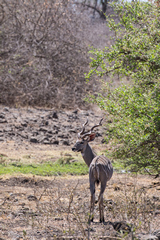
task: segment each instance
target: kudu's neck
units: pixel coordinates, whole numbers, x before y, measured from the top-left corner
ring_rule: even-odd
[[[87,143],[85,150],[81,152],[83,158],[85,162],[88,166],[89,168],[91,161],[92,163],[93,158],[96,156],[93,152],[89,144]]]

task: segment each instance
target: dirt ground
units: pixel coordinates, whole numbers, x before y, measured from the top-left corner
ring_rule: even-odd
[[[32,240],[41,239],[43,240],[56,239],[141,239],[148,234],[156,235],[157,231],[160,230],[160,179],[152,176],[148,176],[114,173],[112,178],[109,182],[104,194],[105,224],[99,223],[99,216],[98,205],[96,204],[95,209],[94,222],[90,224],[88,223],[90,199],[90,195],[88,175],[82,176],[44,177],[29,175],[8,175],[0,176],[0,240],[16,240],[25,239]],[[22,161],[43,162],[49,159],[55,160],[62,156],[69,154],[77,158],[81,158],[80,154],[71,152],[72,140],[69,145],[61,144],[55,144],[33,143],[26,139],[15,138],[18,134],[11,138],[8,132],[5,136],[4,131],[0,131],[3,139],[0,143],[0,154],[6,155],[8,159],[21,159]],[[104,151],[100,144],[91,144],[97,152]],[[98,198],[99,187],[97,187],[96,194],[96,198]],[[118,221],[119,227],[115,228]],[[7,124],[5,121],[1,124]],[[75,138],[75,132],[73,138]],[[154,239],[160,239],[159,237]]]
[[[84,176],[45,177],[19,175],[9,176],[1,176],[0,181],[0,239],[79,239],[120,239],[125,234],[122,230],[118,232],[107,222],[110,221],[113,223],[118,221],[120,222],[124,221],[132,227],[133,234],[146,233],[153,233],[160,228],[160,181],[150,176],[132,175],[115,173],[107,186],[104,196],[105,218],[105,224],[99,223],[99,219],[98,204],[95,208],[95,221],[90,225],[88,224],[89,202],[90,195],[89,186],[88,175]],[[3,143],[1,151],[13,157],[20,153],[20,156],[28,154],[44,158],[50,155],[50,153],[56,151],[60,153],[64,148],[42,145],[28,144],[28,149],[26,150],[23,145],[13,149],[12,144]],[[131,232],[125,239],[131,239]],[[66,147],[65,151],[71,152],[69,147]],[[98,197],[99,187],[96,192]]]

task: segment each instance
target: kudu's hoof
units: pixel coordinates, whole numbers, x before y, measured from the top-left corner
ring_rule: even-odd
[[[103,223],[104,225],[105,221],[104,218],[102,219],[100,219],[100,223]]]
[[[89,225],[92,221],[93,223],[94,217],[89,217],[88,222]]]

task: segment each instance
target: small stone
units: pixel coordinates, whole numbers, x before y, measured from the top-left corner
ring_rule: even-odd
[[[44,144],[50,144],[52,143],[48,140],[44,140],[43,143]]]
[[[160,229],[153,232],[155,233],[153,233],[157,238],[158,236],[158,240],[160,240]]]
[[[49,125],[49,122],[47,121],[46,120],[44,124],[47,126]]]
[[[77,114],[78,112],[78,110],[73,111],[74,114]]]
[[[59,141],[58,140],[54,140],[53,139],[52,144],[59,145]]]
[[[30,195],[26,198],[30,201],[36,201],[37,199],[37,197],[33,195]]]
[[[48,131],[48,129],[44,127],[40,127],[39,130],[39,131],[46,132]]]
[[[24,127],[27,127],[27,123],[22,123],[20,124]]]
[[[0,123],[7,123],[6,119],[1,119],[0,117]]]
[[[52,117],[56,119],[58,119],[58,115],[57,112],[53,112],[53,113]]]
[[[67,140],[63,141],[63,145],[70,146],[70,145],[69,141],[65,141]]]
[[[159,197],[157,196],[153,196],[153,200],[158,201],[159,201]]]
[[[55,217],[56,222],[57,221],[60,221],[64,219],[61,217]]]
[[[5,116],[4,115],[6,114],[2,113],[0,114],[0,118],[5,119]]]
[[[3,110],[7,112],[9,112],[9,108],[8,107],[4,107],[4,109]]]
[[[30,140],[30,142],[34,143],[38,143],[38,142],[37,138],[33,137],[31,137]]]

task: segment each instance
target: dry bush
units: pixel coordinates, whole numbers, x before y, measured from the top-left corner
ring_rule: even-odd
[[[98,14],[98,16],[102,19],[106,19],[106,13],[108,5],[108,2],[110,1],[106,0],[102,0],[100,1],[96,0],[92,1],[88,0],[80,0],[75,1],[77,5],[78,4],[79,4],[88,11],[89,10],[93,12],[92,15],[93,13],[93,18],[95,18],[95,15]]]
[[[147,187],[143,186],[140,186],[137,180],[136,176],[133,176],[133,182],[128,184],[128,180],[126,177],[126,183],[120,187],[116,185],[118,184],[112,185],[117,193],[115,193],[114,199],[111,199],[104,202],[105,206],[108,216],[112,215],[112,221],[120,221],[128,223],[132,230],[133,235],[137,236],[140,232],[141,233],[147,234],[155,232],[159,227],[159,221],[156,221],[160,218],[158,216],[159,212],[157,210],[159,207],[159,197],[156,197],[156,195],[150,194],[150,190],[151,186]],[[121,180],[118,181],[121,183]]]
[[[1,73],[0,82],[0,87],[1,91],[0,98],[0,103],[5,104],[35,105],[52,106],[61,108],[66,107],[72,108],[76,105],[80,107],[84,105],[83,97],[87,91],[93,91],[96,87],[93,83],[87,84],[84,77],[84,73],[88,67],[89,60],[87,55],[88,47],[89,26],[87,25],[89,18],[81,10],[79,6],[73,4],[72,1],[60,0],[32,0],[28,1],[22,0],[2,0],[0,7],[0,69]]]

